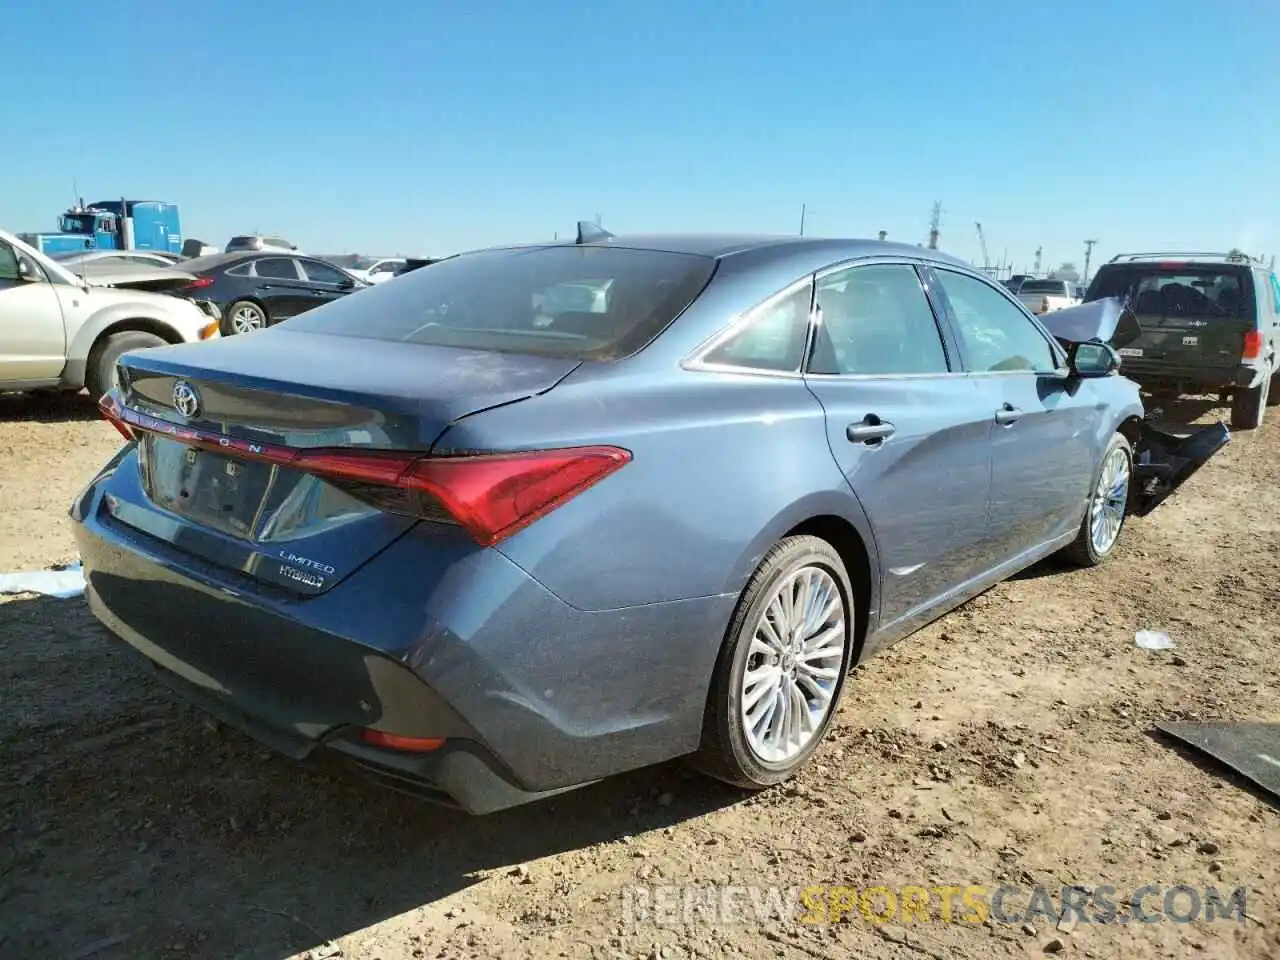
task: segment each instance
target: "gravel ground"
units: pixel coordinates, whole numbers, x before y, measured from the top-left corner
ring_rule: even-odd
[[[382,791],[326,766],[294,765],[175,701],[73,601],[0,597],[0,957],[261,957],[265,958],[576,957],[988,958],[1052,955],[1102,957],[1280,957],[1280,814],[1264,795],[1152,737],[1153,722],[1173,718],[1280,720],[1276,612],[1280,599],[1280,415],[1260,430],[1240,436],[1152,518],[1131,522],[1114,563],[1095,571],[1067,571],[1045,564],[979,598],[856,671],[829,739],[804,774],[784,788],[751,797],[700,780],[675,765],[646,770],[540,804],[476,820]],[[855,913],[838,923],[810,924],[751,916],[692,914],[684,924],[624,915],[625,891],[636,885],[849,886],[1113,886],[1119,891],[1181,884],[1247,889],[1247,917],[1208,923],[1101,924],[965,922],[872,922]],[[75,559],[66,506],[118,441],[85,398],[42,402],[0,397],[0,570],[35,569]],[[1136,649],[1134,631],[1166,629],[1179,645],[1173,654]],[[1205,403],[1168,411],[1188,421],[1226,415]]]

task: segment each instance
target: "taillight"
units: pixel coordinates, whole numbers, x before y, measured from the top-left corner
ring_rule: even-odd
[[[206,288],[210,286],[215,282],[213,277],[209,276],[197,276],[194,280],[183,288],[185,290],[196,290]]]
[[[249,441],[160,420],[123,406],[111,392],[98,403],[103,415],[131,440],[139,429],[167,437],[180,443],[236,457],[279,464],[320,476],[390,511],[440,520],[442,512],[461,526],[482,546],[490,546],[528,526],[631,461],[631,451],[611,446],[590,446],[520,452],[463,456],[425,457],[418,452],[323,448],[301,449]]]
[[[632,458],[629,451],[615,447],[595,446],[523,453],[422,459],[410,466],[400,486],[430,495],[482,545],[490,546],[534,522],[626,464]]]
[[[1242,355],[1242,359],[1249,360],[1258,359],[1262,356],[1264,344],[1263,332],[1254,330],[1246,332],[1244,339],[1244,343]]]
[[[136,437],[130,425],[120,416],[118,407],[112,394],[108,393],[99,398],[98,407],[101,414],[127,441],[134,441]]]

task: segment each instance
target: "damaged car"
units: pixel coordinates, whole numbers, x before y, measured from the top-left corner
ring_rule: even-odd
[[[1037,321],[1010,292],[961,261],[920,247],[872,241],[699,235],[616,236],[584,222],[576,240],[466,252],[244,337],[130,353],[101,409],[127,441],[72,505],[92,611],[180,695],[292,758],[332,754],[391,787],[482,814],[679,756],[727,783],[758,790],[788,779],[810,758],[831,723],[852,667],[1016,572],[1059,551],[1083,566],[1109,560],[1130,514],[1148,512],[1226,442],[1225,430],[1180,439],[1147,425],[1136,386],[1121,375],[1113,340],[1123,315],[1065,310]],[[583,309],[557,290],[601,290]]]

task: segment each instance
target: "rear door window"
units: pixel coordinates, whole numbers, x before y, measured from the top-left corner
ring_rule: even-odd
[[[294,261],[287,258],[263,258],[255,262],[255,273],[259,278],[297,280],[299,276]]]
[[[356,337],[582,359],[609,360],[634,353],[663,331],[703,290],[715,270],[716,259],[699,255],[611,246],[555,245],[482,251],[443,259],[427,269],[408,272],[394,284],[382,284],[355,297],[345,298],[290,320],[290,329]]]
[[[915,269],[907,263],[851,267],[822,277],[817,283],[816,300],[821,315],[808,372],[831,375],[895,375],[945,373],[949,369],[940,331]]]

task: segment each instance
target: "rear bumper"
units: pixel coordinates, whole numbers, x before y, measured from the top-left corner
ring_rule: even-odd
[[[217,719],[295,761],[326,753],[341,759],[358,772],[389,788],[473,814],[485,814],[560,793],[567,789],[536,791],[524,789],[449,706],[425,685],[400,682],[400,691],[381,690],[383,696],[394,696],[398,705],[407,709],[419,726],[447,739],[445,745],[430,753],[412,754],[369,745],[357,738],[358,724],[310,729],[299,697],[284,696],[273,700],[231,695],[224,688],[210,687],[207,677],[192,677],[191,670],[116,616],[91,585],[85,590],[91,609],[110,630],[145,656],[157,679],[175,693]]]
[[[1149,390],[1172,390],[1181,393],[1211,392],[1227,389],[1243,389],[1258,386],[1262,381],[1266,373],[1264,365],[1240,364],[1224,368],[1208,368],[1200,366],[1164,363],[1160,361],[1126,357],[1122,359],[1121,374]]]
[[[300,759],[319,751],[334,752],[391,786],[482,814],[690,752],[697,747],[710,675],[735,597],[718,597],[598,612],[581,612],[559,600],[495,550],[477,550],[432,584],[421,552],[434,546],[416,527],[326,594],[308,598],[288,595],[209,564],[121,523],[102,507],[103,487],[110,485],[111,466],[72,509],[92,610],[109,629],[148,658],[166,683],[211,713],[284,754]],[[362,726],[410,737],[445,737],[446,745],[430,753],[410,754],[367,745],[357,737]]]

